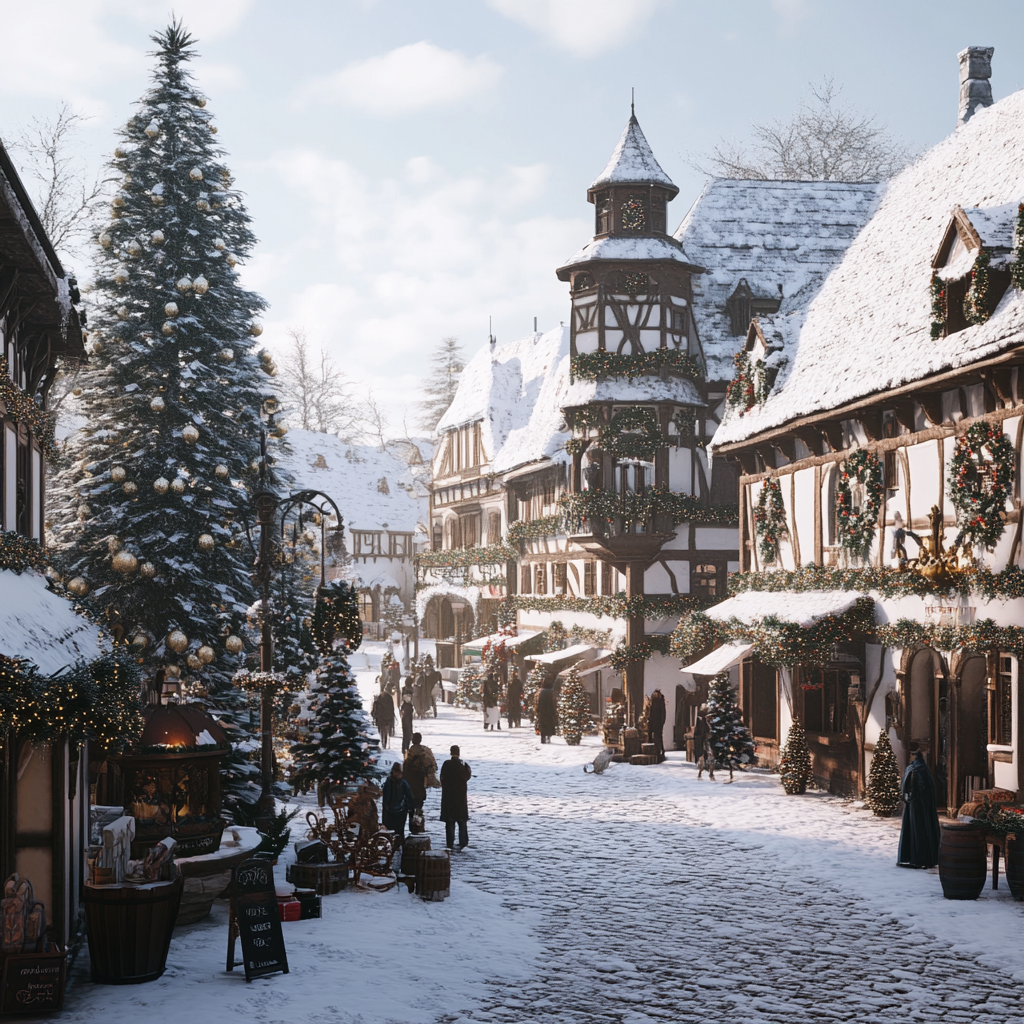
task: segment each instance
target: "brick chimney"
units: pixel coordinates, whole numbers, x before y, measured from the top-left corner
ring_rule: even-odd
[[[991,105],[993,101],[990,79],[991,75],[991,61],[994,51],[994,47],[969,46],[958,54],[960,81],[958,126],[965,124],[979,108]]]

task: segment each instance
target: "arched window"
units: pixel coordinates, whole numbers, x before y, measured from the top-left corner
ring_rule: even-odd
[[[359,613],[361,621],[365,623],[370,623],[375,622],[377,618],[375,612],[373,591],[368,590],[364,590],[360,592],[359,601]]]

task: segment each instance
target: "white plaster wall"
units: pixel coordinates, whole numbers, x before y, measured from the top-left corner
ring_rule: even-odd
[[[699,549],[735,549],[737,545],[737,530],[730,528],[697,526],[695,530],[695,546]]]
[[[669,448],[668,452],[669,458],[669,489],[674,491],[691,494],[691,464],[690,460],[691,454],[688,449],[678,448]]]
[[[810,468],[795,473],[795,490],[796,496],[794,517],[798,533],[802,564],[812,563],[814,559],[815,546],[814,542],[815,528],[814,505],[815,498],[814,469]]]

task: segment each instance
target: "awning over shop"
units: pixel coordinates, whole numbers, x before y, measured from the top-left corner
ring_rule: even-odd
[[[549,652],[544,654],[532,655],[527,656],[527,660],[546,665],[554,665],[566,661],[578,661],[598,648],[591,644],[576,644],[561,650]]]
[[[681,669],[680,671],[693,674],[706,675],[716,675],[727,670],[739,662],[752,650],[754,645],[750,643],[728,643],[721,646],[696,662]]]
[[[71,602],[48,590],[46,578],[36,572],[28,571],[18,574],[9,570],[0,571],[0,653],[10,658],[22,658],[34,664],[42,676],[51,676],[80,661],[90,662],[101,656],[99,629],[76,611]]]
[[[463,644],[462,648],[463,654],[482,656],[483,647],[489,642],[495,647],[502,647],[506,650],[514,650],[541,635],[542,631],[524,631],[515,636],[500,633],[475,639]]]
[[[595,653],[599,659],[578,670],[581,678],[603,670],[610,669],[611,667],[610,651],[599,649]]]
[[[830,615],[839,615],[851,610],[858,601],[870,595],[858,591],[834,590],[836,591],[779,592],[745,591],[710,608],[706,613],[709,618],[721,622],[727,622],[734,618],[747,625],[763,620],[768,615],[806,627]]]

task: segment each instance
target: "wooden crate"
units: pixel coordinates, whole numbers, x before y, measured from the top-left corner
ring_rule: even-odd
[[[657,755],[649,754],[635,754],[630,757],[630,765],[651,765],[659,763]]]
[[[287,880],[299,888],[312,890],[319,896],[332,895],[347,887],[349,873],[347,864],[332,862],[330,863],[294,863],[287,868]]]

